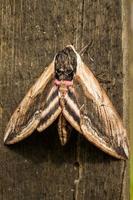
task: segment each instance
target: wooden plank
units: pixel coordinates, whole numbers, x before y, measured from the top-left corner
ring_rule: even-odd
[[[36,132],[30,137],[24,141],[10,147],[3,146],[3,136],[5,127],[12,113],[27,91],[44,69],[51,61],[56,52],[69,44],[73,44],[79,52],[85,45],[90,44],[87,51],[84,54],[83,59],[87,64],[91,64],[91,68],[100,81],[102,85],[106,90],[121,116],[125,116],[125,110],[123,113],[123,104],[125,107],[125,101],[123,98],[123,83],[125,83],[125,76],[123,76],[123,71],[125,74],[125,67],[123,62],[122,45],[122,2],[119,0],[114,0],[110,1],[106,0],[101,1],[73,0],[68,1],[30,0],[1,0],[0,11],[0,25],[1,29],[0,34],[1,41],[0,58],[0,98],[0,125],[2,132],[0,136],[0,144],[1,148],[0,155],[1,160],[0,165],[0,199],[9,200],[30,200],[42,199],[49,200],[73,200],[71,199],[80,200],[96,199],[105,200],[129,200],[126,174],[126,162],[122,161],[118,161],[105,154],[89,143],[74,130],[68,144],[64,148],[60,145],[55,124],[49,128],[43,133],[39,134]],[[91,62],[90,56],[95,60]]]

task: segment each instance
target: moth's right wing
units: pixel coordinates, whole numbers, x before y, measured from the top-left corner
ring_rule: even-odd
[[[57,118],[61,111],[61,109],[59,105],[58,88],[55,86],[54,81],[54,60],[44,71],[37,81],[36,82],[31,88],[18,107],[13,114],[7,126],[5,135],[4,139],[4,143],[7,144],[12,144],[20,141],[32,134],[32,132],[36,129],[39,131],[41,131],[48,127],[53,121]]]

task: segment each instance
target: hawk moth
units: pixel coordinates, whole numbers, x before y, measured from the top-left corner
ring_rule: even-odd
[[[117,158],[122,159],[128,158],[128,141],[126,131],[120,118],[113,105],[104,90],[100,85],[89,68],[84,64],[81,58],[72,45],[70,45],[57,53],[52,62],[44,71],[33,86],[30,89],[12,116],[7,126],[4,141],[5,144],[13,144],[22,140],[32,134],[35,129],[40,132],[47,128],[49,126],[59,117],[58,127],[59,137],[62,145],[65,145],[68,140],[71,129],[72,126],[89,141],[105,152]]]

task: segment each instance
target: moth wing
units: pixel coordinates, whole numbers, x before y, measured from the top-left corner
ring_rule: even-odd
[[[38,127],[40,131],[43,130],[51,124],[57,117],[60,113],[61,109],[59,105],[58,91],[56,86],[54,84],[54,62],[52,62],[44,71],[37,81],[36,82],[30,89],[18,107],[13,114],[8,124],[5,132],[4,143],[7,144],[12,144],[18,142],[27,137]]]
[[[81,61],[79,65],[78,64],[77,72],[75,76],[73,85],[75,90],[77,102],[79,107],[80,113],[80,127],[83,135],[91,142],[99,148],[105,152],[117,158],[119,158],[123,159],[128,158],[129,154],[128,152],[129,148],[127,136],[126,131],[120,118],[111,102],[105,92],[101,87],[96,79],[93,74],[83,62]]]
[[[65,119],[69,122],[71,126],[77,130],[79,132],[81,132],[80,123],[80,112],[78,103],[76,97],[76,93],[75,89],[71,86],[70,86],[67,93],[64,98],[64,105],[65,105],[62,112]]]

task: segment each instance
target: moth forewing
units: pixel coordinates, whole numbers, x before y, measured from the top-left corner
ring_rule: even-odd
[[[120,118],[113,105],[109,99],[105,92],[101,87],[97,80],[87,66],[83,63],[81,59],[80,58],[79,63],[77,69],[77,73],[74,79],[74,86],[77,96],[77,100],[79,107],[84,109],[80,109],[81,113],[80,114],[80,125],[82,132],[82,133],[88,140],[107,153],[117,158],[124,158],[122,159],[128,158],[128,141],[126,131]]]
[[[46,109],[47,102],[45,101],[47,96],[48,90],[49,90],[53,87],[54,67],[54,62],[52,62],[44,71],[33,86],[30,89],[18,107],[13,114],[8,124],[5,132],[4,141],[5,144],[10,144],[18,142],[29,136],[37,127],[38,126],[41,119],[41,114],[44,108]]]

